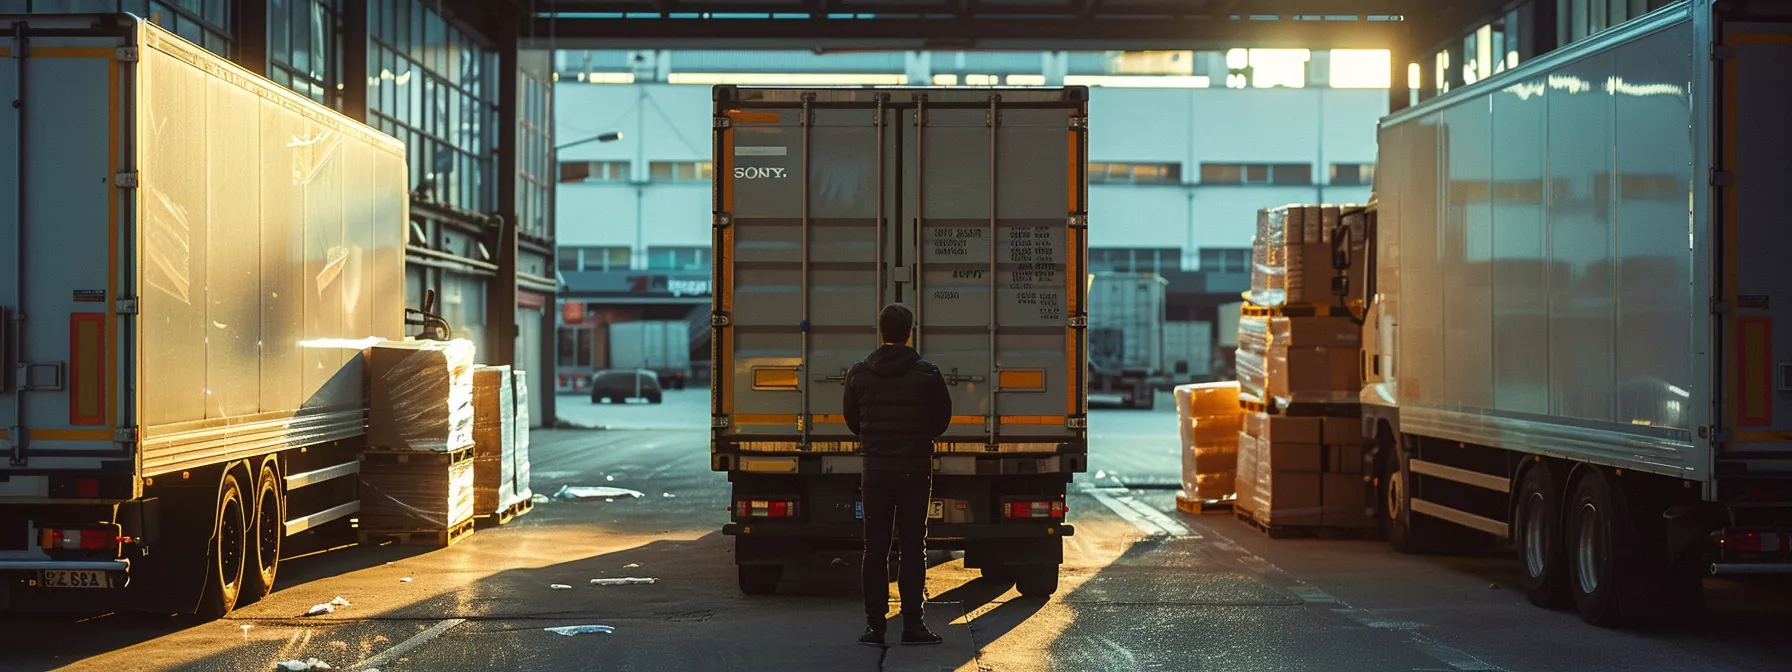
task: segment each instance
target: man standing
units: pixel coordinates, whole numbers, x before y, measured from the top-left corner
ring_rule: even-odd
[[[900,303],[887,305],[879,315],[878,328],[881,346],[847,372],[844,394],[844,412],[847,425],[860,439],[864,461],[861,488],[865,529],[862,579],[868,628],[859,643],[874,646],[885,646],[885,616],[888,606],[888,561],[894,527],[900,540],[898,581],[904,627],[901,644],[940,644],[942,638],[926,629],[923,619],[925,569],[924,546],[931,489],[933,441],[948,429],[952,411],[950,394],[940,370],[907,344],[914,326],[914,314]]]

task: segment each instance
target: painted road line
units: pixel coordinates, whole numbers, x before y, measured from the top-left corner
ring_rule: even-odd
[[[1147,536],[1168,536],[1173,533],[1141,513],[1138,509],[1121,501],[1105,489],[1086,488],[1085,492],[1095,498],[1121,518],[1132,524]],[[1185,534],[1187,529],[1179,526]]]
[[[1186,537],[1191,536],[1189,529],[1160,511],[1130,496],[1120,496],[1115,499],[1121,503],[1135,510],[1143,517],[1165,531],[1169,535],[1179,537]]]
[[[400,658],[438,637],[453,628],[464,623],[466,619],[456,618],[442,621],[380,653],[348,668],[348,672],[390,666]]]

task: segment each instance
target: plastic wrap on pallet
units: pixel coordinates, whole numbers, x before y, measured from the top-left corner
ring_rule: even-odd
[[[1257,438],[1246,432],[1240,432],[1236,438],[1237,447],[1236,458],[1237,467],[1235,485],[1236,492],[1235,509],[1246,512],[1255,511],[1255,505],[1259,454]]]
[[[1237,403],[1239,386],[1235,381],[1178,386],[1176,390],[1182,436],[1182,483],[1184,492],[1191,497],[1203,500],[1220,500],[1234,495],[1238,448],[1237,436],[1243,425],[1244,412]]]
[[[1268,358],[1267,375],[1269,398],[1281,409],[1297,404],[1336,404],[1357,402],[1360,391],[1360,368],[1361,348],[1353,346],[1327,347],[1292,347],[1272,344]]]
[[[1260,399],[1267,399],[1268,350],[1270,346],[1270,319],[1266,317],[1245,315],[1240,317],[1238,329],[1238,346],[1235,362],[1235,370],[1241,393],[1250,395]]]
[[[1289,216],[1289,206],[1259,210],[1257,231],[1252,247],[1252,272],[1251,289],[1248,297],[1252,303],[1262,306],[1280,306],[1286,301],[1286,267],[1284,238]]]
[[[370,451],[363,454],[360,473],[361,493],[360,528],[365,531],[444,531],[471,519],[474,514],[474,463],[462,453]]]
[[[450,451],[470,445],[473,440],[473,390],[474,348],[468,340],[416,341],[388,342],[373,346],[365,352],[369,402],[368,440],[370,446],[395,450]]]
[[[530,457],[530,429],[532,420],[529,410],[529,383],[527,371],[515,370],[512,374],[514,388],[513,401],[515,406],[514,439],[514,490],[520,500],[532,497]]]
[[[492,515],[515,503],[515,417],[514,390],[510,366],[478,366],[474,373],[474,469],[475,515]]]

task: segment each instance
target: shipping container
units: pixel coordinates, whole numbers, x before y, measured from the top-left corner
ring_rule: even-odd
[[[1089,393],[1094,397],[1116,398],[1124,407],[1148,409],[1154,407],[1158,388],[1166,386],[1169,380],[1165,364],[1164,329],[1166,306],[1167,280],[1153,273],[1093,273],[1088,278],[1089,314]]]
[[[657,374],[663,387],[681,388],[691,369],[690,323],[685,321],[635,321],[611,323],[607,329],[608,368],[649,370]]]
[[[1165,321],[1163,331],[1166,373],[1173,384],[1178,385],[1194,382],[1205,382],[1212,374],[1212,357],[1214,349],[1214,332],[1212,323],[1204,321]]]
[[[343,526],[355,511],[356,444],[366,431],[359,350],[375,340],[403,338],[408,189],[404,145],[131,16],[0,16],[0,33],[16,37],[0,44],[0,98],[14,103],[0,118],[0,330],[3,352],[0,391],[0,539],[30,539],[28,548],[0,547],[0,607],[113,606],[128,594],[136,607],[221,614],[270,590],[284,539],[332,523]],[[70,548],[65,540],[97,538],[108,543]]]
[[[1613,624],[1661,611],[1677,616],[1697,610],[1701,575],[1792,574],[1792,364],[1792,329],[1774,328],[1782,315],[1792,321],[1792,280],[1784,266],[1792,248],[1781,185],[1792,184],[1786,116],[1792,96],[1792,23],[1747,23],[1706,2],[1677,2],[1478,83],[1390,116],[1381,123],[1375,204],[1367,224],[1367,309],[1362,343],[1364,434],[1376,446],[1382,516],[1391,542],[1405,550],[1451,549],[1507,538],[1518,546],[1528,594],[1541,606],[1572,601],[1592,623]]]
[[[789,519],[763,519],[738,506],[724,532],[736,537],[741,586],[749,594],[773,590],[785,564],[812,552],[857,553],[863,526],[857,518],[858,444],[841,415],[844,373],[879,344],[875,319],[885,303],[904,302],[918,315],[913,344],[945,373],[955,409],[951,428],[936,446],[935,516],[929,546],[964,549],[967,566],[1015,577],[1026,595],[1055,592],[1062,539],[1074,530],[1061,519],[1066,484],[1086,466],[1084,375],[1087,89],[806,89],[718,87],[715,91],[715,293],[712,342],[713,468],[729,472],[735,501],[792,501]],[[1013,518],[1014,502],[1039,502],[1056,517]]]

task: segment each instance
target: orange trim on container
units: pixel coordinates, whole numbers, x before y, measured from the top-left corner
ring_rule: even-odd
[[[1080,135],[1076,130],[1067,132],[1067,208],[1069,212],[1074,213],[1081,211],[1081,191],[1078,180],[1080,151]],[[1076,113],[1074,109],[1070,114],[1074,117]]]
[[[716,297],[721,313],[732,315],[734,288],[733,263],[735,256],[735,224],[731,223],[722,229],[720,235],[721,248],[714,255],[720,283]],[[729,376],[732,372],[735,355],[734,344],[734,327],[721,328],[717,345],[718,361],[714,363],[716,387],[720,400],[720,412],[725,415],[732,415],[734,396]],[[721,210],[732,218],[734,206],[733,156],[735,141],[734,131],[729,127],[721,131],[721,155],[715,158],[719,168],[716,178],[719,183]],[[795,423],[795,417],[791,416],[788,422]]]
[[[1771,426],[1773,418],[1773,378],[1771,369],[1772,353],[1771,317],[1737,317],[1735,321],[1737,366],[1734,371],[1740,391],[1737,406],[1739,416],[1737,425],[1754,427]]]
[[[108,401],[124,387],[120,383],[118,356],[118,312],[117,308],[120,246],[120,189],[108,184],[107,265],[107,304],[110,308],[106,321],[106,366]],[[109,101],[108,124],[108,166],[122,165],[121,144],[121,68],[125,66],[114,58],[108,65],[108,89]],[[105,425],[111,429],[117,426],[117,403],[106,403]]]
[[[797,424],[797,416],[793,414],[740,414],[730,416],[733,425],[760,425]]]
[[[983,425],[986,421],[986,417],[979,415],[955,415],[951,417],[950,424],[957,425]]]
[[[1066,416],[1054,416],[1046,415],[1032,416],[1015,415],[1013,416],[1001,416],[1001,425],[1038,425],[1061,426],[1066,425]]]
[[[750,112],[732,108],[724,113],[733,123],[778,123],[782,117],[776,112]]]
[[[998,390],[1002,391],[1021,390],[1044,390],[1046,375],[1044,369],[1027,369],[1025,370],[1008,370],[1000,371],[998,375]]]
[[[105,364],[107,316],[102,313],[80,312],[69,315],[70,344],[69,348],[70,368],[68,390],[69,424],[79,426],[105,425],[107,416],[108,373]]]
[[[811,416],[813,424],[845,424],[846,420],[845,415],[831,414],[817,414]]]
[[[799,389],[799,371],[795,368],[760,367],[752,369],[752,384],[755,389]]]

